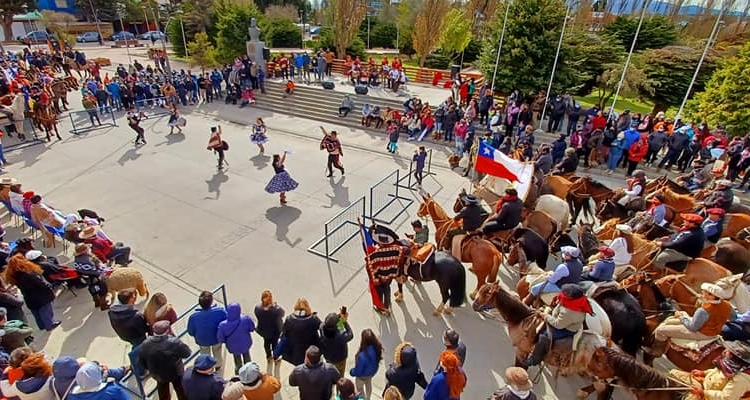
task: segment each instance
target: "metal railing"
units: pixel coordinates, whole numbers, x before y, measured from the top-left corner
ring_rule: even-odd
[[[113,127],[117,127],[116,119],[113,108],[109,106],[101,110],[97,109],[95,112],[99,119],[100,124],[96,125],[91,121],[91,117],[88,110],[70,111],[68,113],[72,128],[69,132],[75,135],[100,129]]]
[[[359,234],[360,227],[356,220],[360,219],[364,220],[366,211],[365,197],[363,196],[353,202],[330,219],[324,225],[324,236],[311,245],[307,250],[312,253],[334,262],[338,262],[338,259],[334,258],[334,254]],[[322,251],[317,248],[322,245],[324,246]]]
[[[409,167],[409,173],[400,177],[398,183],[398,187],[410,190],[415,190],[414,186],[418,183],[415,176],[416,168],[415,162],[412,157]],[[427,154],[427,158],[425,162],[425,166],[423,170],[423,179],[428,176],[433,175],[437,175],[431,171],[431,165],[432,159],[433,149],[426,150]],[[406,180],[406,184],[402,183]]]
[[[18,142],[18,131],[13,132],[13,137],[11,137],[7,127],[13,124],[15,129],[15,122],[7,121],[3,127],[2,132],[8,136],[3,137],[4,144],[3,145],[3,151],[7,152],[8,151],[16,150],[43,143],[42,139],[37,136],[39,132],[36,128],[32,119],[28,118],[24,118],[22,122],[23,132],[25,139]]]
[[[394,170],[394,171],[369,188],[369,219],[373,221],[382,223],[388,225],[392,224],[414,201],[410,198],[399,196],[400,170]],[[398,203],[399,209],[391,219],[387,220],[378,217],[394,203]]]
[[[135,373],[133,367],[131,369],[122,379],[116,382],[124,389],[138,397],[145,400],[152,397],[156,391],[156,387],[147,390],[144,384],[148,378],[148,374],[142,377]],[[221,296],[220,301],[216,301],[226,306],[228,302],[226,290],[226,285],[222,284],[210,292],[215,295],[220,292]],[[196,303],[189,307],[178,316],[175,324],[188,318],[199,305]],[[138,362],[135,349],[132,349],[128,355],[129,360],[132,366],[137,366]],[[186,365],[199,355],[199,350],[194,350],[190,356],[182,362]],[[181,339],[188,334],[187,327],[178,333],[176,337]],[[134,378],[137,386],[134,388],[127,384],[128,381]]]

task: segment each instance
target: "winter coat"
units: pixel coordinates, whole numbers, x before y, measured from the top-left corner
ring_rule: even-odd
[[[346,360],[348,356],[348,344],[353,338],[353,333],[348,322],[344,321],[344,330],[339,329],[335,324],[333,327],[322,325],[320,335],[320,348],[325,360],[331,363],[337,363]]]
[[[633,128],[631,128],[624,131],[625,135],[625,148],[628,149],[632,146],[632,144],[636,142],[641,136],[640,132]]]
[[[0,390],[2,391],[3,397],[8,398],[16,397],[22,400],[55,400],[54,394],[50,388],[50,383],[51,377],[41,377],[22,378],[11,384],[5,379],[0,382]]]
[[[628,159],[633,162],[641,162],[645,157],[648,151],[649,146],[647,140],[644,138],[642,138],[632,144],[628,150]]]
[[[215,373],[209,374],[200,373],[193,368],[190,372],[183,375],[182,384],[188,400],[221,400],[226,381],[220,375]]]
[[[127,342],[134,345],[141,343],[146,339],[146,335],[150,330],[145,318],[142,313],[135,309],[134,305],[126,304],[115,304],[109,309],[108,314],[111,325],[118,337]]]
[[[39,309],[48,304],[53,302],[55,298],[55,294],[50,283],[45,280],[42,275],[29,272],[16,272],[13,277],[26,302],[29,309],[34,310]]]
[[[299,387],[300,400],[329,400],[332,395],[332,387],[338,380],[341,376],[337,369],[332,364],[320,362],[318,364],[310,366],[306,364],[298,365],[292,372],[289,377],[289,382],[290,386]]]
[[[24,301],[23,297],[11,293],[7,291],[0,291],[0,307],[4,307],[7,311],[6,316],[7,320],[18,320],[25,321],[25,315],[22,306],[24,305]]]
[[[552,142],[552,148],[550,153],[552,154],[553,159],[557,160],[558,159],[562,159],[564,155],[567,145],[564,139],[556,139],[556,140]]]
[[[254,312],[257,320],[256,332],[263,338],[276,338],[280,337],[285,312],[283,308],[275,303],[266,309],[260,304],[256,305]]]
[[[354,367],[350,370],[349,374],[354,377],[361,377],[365,378],[374,376],[378,372],[379,362],[376,350],[374,346],[370,345],[363,351],[357,353]]]
[[[196,309],[189,317],[187,330],[189,334],[195,338],[196,343],[200,346],[212,346],[219,343],[217,333],[219,324],[223,321],[227,319],[227,313],[223,307],[214,304],[209,308],[205,309],[201,308]]]
[[[9,354],[17,348],[28,346],[26,340],[33,335],[33,329],[24,323],[17,321],[9,321],[5,324],[0,326],[0,330],[5,332],[1,339],[3,349]]]
[[[251,334],[256,328],[253,320],[247,315],[241,314],[241,306],[237,303],[230,303],[227,307],[227,319],[219,323],[217,331],[217,340],[221,343],[226,343],[227,349],[231,354],[242,354],[249,351],[252,344]]]
[[[428,385],[425,377],[421,370],[417,357],[417,352],[414,347],[406,345],[402,345],[396,363],[390,365],[386,372],[386,387],[393,386],[397,387],[406,400],[413,396],[417,384],[424,389]]]
[[[425,388],[424,400],[458,400],[456,397],[456,399],[449,397],[449,391],[448,384],[446,379],[445,372],[440,372],[433,376],[426,389]]]
[[[262,374],[262,376],[255,385],[251,386],[246,385],[240,382],[232,382],[226,386],[222,395],[222,400],[274,400],[274,394],[280,391],[281,387],[281,384],[277,378],[271,375]]]
[[[319,344],[319,337],[318,333],[321,322],[317,315],[314,313],[311,315],[302,316],[298,314],[289,315],[286,319],[282,327],[282,335],[286,338],[286,342],[283,348],[282,355],[284,360],[294,365],[299,365],[304,363],[305,353],[309,346]]]
[[[162,335],[162,336],[150,336],[139,348],[138,362],[141,369],[148,370],[151,376],[158,382],[162,382],[173,381],[182,377],[184,371],[183,360],[191,356],[191,349],[179,339],[172,336]]]
[[[700,256],[705,240],[705,234],[700,225],[674,234],[666,241],[662,243],[662,248],[667,249],[672,249],[692,258],[696,258]]]
[[[668,148],[673,151],[681,151],[687,147],[690,141],[690,137],[682,131],[678,131],[671,136],[668,141]]]
[[[655,131],[648,136],[649,146],[649,150],[653,152],[658,151],[667,142],[669,138],[665,132]]]
[[[80,387],[76,385],[70,392],[66,400],[129,400],[130,398],[129,394],[121,387],[117,384],[113,382],[108,382],[104,387],[96,391],[82,391]],[[188,398],[192,400],[192,398]]]

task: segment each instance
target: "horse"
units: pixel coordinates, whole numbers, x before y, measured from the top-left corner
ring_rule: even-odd
[[[43,106],[36,104],[34,108],[33,117],[36,122],[40,128],[44,130],[46,134],[46,138],[48,142],[52,140],[50,135],[53,130],[59,140],[62,140],[58,131],[57,126],[58,121],[55,113],[52,109],[50,105]]]
[[[537,266],[543,270],[546,268],[549,253],[546,240],[533,230],[525,228],[519,228],[514,231],[510,240],[512,244],[511,249],[516,245],[521,246],[515,250],[524,252],[524,257],[528,260],[527,255],[531,255],[531,261],[535,262]],[[510,258],[507,261],[509,266],[515,265]]]
[[[647,193],[653,193],[663,188],[667,188],[675,193],[683,195],[684,194],[691,194],[690,190],[682,186],[668,178],[666,174],[654,179],[647,182],[644,192]]]
[[[567,246],[577,247],[578,245],[573,239],[571,235],[571,229],[566,230],[557,232],[550,237],[549,242],[549,249],[550,253],[555,254],[561,251],[561,248]]]
[[[653,223],[653,218],[650,214],[644,213],[637,213],[628,223],[633,229],[634,233],[642,234],[647,240],[654,240],[661,237],[668,236],[673,233],[669,229]],[[674,218],[674,213],[672,213],[670,217]]]
[[[674,313],[675,310],[671,302],[661,291],[649,274],[641,271],[631,275],[620,282],[621,286],[638,300],[645,315],[649,338],[658,325]]]
[[[567,194],[571,187],[573,182],[561,176],[557,175],[549,175],[544,178],[540,190],[541,195],[551,194],[557,197],[562,200],[565,200]]]
[[[548,240],[553,234],[557,232],[559,224],[557,220],[556,220],[546,212],[539,210],[534,210],[527,214],[523,222],[523,226],[532,230],[545,240]]]
[[[663,375],[653,368],[639,362],[634,358],[607,347],[601,347],[596,349],[591,359],[588,369],[593,372],[598,379],[609,380],[615,378],[613,382],[608,383],[604,393],[599,394],[598,399],[609,399],[614,389],[614,384],[629,391],[639,400],[678,400],[682,398],[685,392],[690,391],[691,388]],[[579,398],[587,396],[590,392],[584,391],[579,393]]]
[[[616,202],[617,201],[607,200],[598,205],[595,214],[600,220],[606,220],[615,218],[624,221],[631,217],[629,210],[624,206]]]
[[[544,195],[540,195],[533,210],[543,211],[552,217],[554,220],[559,222],[558,230],[566,230],[572,224],[571,219],[570,210],[568,204],[562,199],[553,195],[548,194]]]
[[[595,233],[597,237],[600,241],[608,240],[612,240],[615,236],[616,230],[615,226],[620,223],[619,218],[611,218],[604,221],[600,226],[595,229]]]
[[[735,274],[744,274],[750,267],[750,251],[742,241],[733,237],[729,238],[721,238],[715,245],[705,248],[701,256],[710,259]]]
[[[661,188],[655,193],[661,193],[664,197],[666,205],[673,208],[675,212],[675,217],[673,223],[678,226],[682,223],[682,219],[679,214],[682,213],[692,213],[696,207],[695,199],[689,194],[680,194],[675,192],[668,188]]]
[[[536,341],[537,329],[544,321],[535,311],[527,306],[519,299],[501,286],[499,282],[484,284],[478,292],[477,296],[472,305],[474,310],[478,312],[490,308],[495,308],[506,323],[509,335],[515,348],[515,365],[520,366],[522,361],[531,353]],[[584,333],[578,343],[576,352],[571,351],[571,340],[567,339],[555,341],[543,361],[548,365],[558,368],[558,372],[564,376],[585,373],[591,356],[595,349],[605,345],[603,337],[589,333]]]
[[[49,90],[51,94],[51,103],[56,113],[59,114],[63,111],[68,111],[68,106],[67,93],[71,90],[68,85],[64,80],[57,79],[49,85]]]
[[[565,199],[568,203],[570,207],[573,221],[577,221],[581,211],[583,211],[585,216],[589,218],[593,216],[590,200],[593,200],[596,207],[611,198],[614,192],[601,183],[587,176],[588,177],[582,177],[574,182],[570,187],[566,195]]]
[[[461,261],[473,263],[469,270],[477,276],[477,284],[475,289],[470,296],[473,299],[477,292],[482,285],[488,282],[490,283],[496,281],[500,263],[502,262],[502,253],[499,252],[492,243],[477,236],[473,236],[463,241],[461,245]],[[428,194],[423,196],[423,203],[420,204],[417,214],[421,219],[430,215],[436,230],[435,236],[439,250],[451,249],[452,243],[445,243],[446,234],[457,226],[456,221],[449,217],[438,203]]]
[[[578,230],[578,246],[581,252],[585,259],[587,259],[594,255],[598,253],[598,248],[600,245],[600,243],[594,232],[592,224],[586,223],[580,223]]]
[[[460,307],[464,303],[466,295],[466,273],[462,263],[446,251],[436,251],[422,263],[411,257],[405,257],[399,269],[398,290],[395,297],[398,300],[403,298],[402,284],[408,277],[417,282],[425,282],[434,281],[439,285],[441,296],[441,301],[432,314],[437,315],[441,313],[452,313],[454,307]],[[371,231],[385,234],[392,237],[399,242],[403,243],[396,233],[388,227],[381,225],[371,226]],[[407,246],[411,250],[411,243]]]

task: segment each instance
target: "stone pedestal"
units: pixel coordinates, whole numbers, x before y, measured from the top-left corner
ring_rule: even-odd
[[[247,54],[249,59],[256,63],[266,72],[266,62],[263,57],[263,50],[265,46],[264,42],[260,41],[247,41],[246,44],[246,48]]]

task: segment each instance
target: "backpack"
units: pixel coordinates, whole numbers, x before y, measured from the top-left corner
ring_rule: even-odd
[[[228,142],[222,140],[222,150],[224,151],[228,151],[229,149],[229,147]]]

